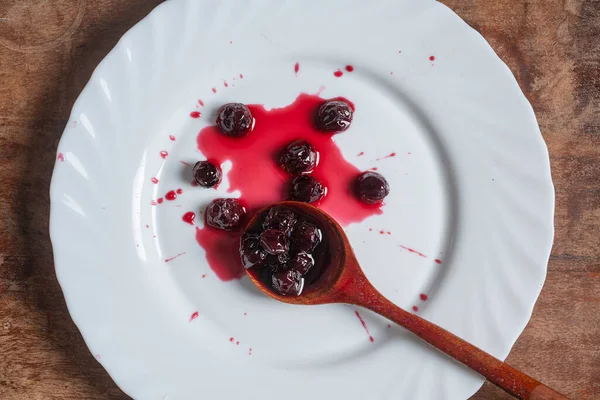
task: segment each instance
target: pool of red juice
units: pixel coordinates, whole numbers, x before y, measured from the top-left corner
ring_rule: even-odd
[[[315,95],[300,94],[292,104],[284,107],[267,110],[261,105],[248,105],[255,120],[254,129],[246,137],[236,138],[223,135],[216,126],[208,126],[201,130],[197,137],[197,147],[206,158],[222,163],[228,160],[232,163],[232,168],[227,174],[229,185],[228,192],[239,191],[249,215],[272,203],[288,199],[288,190],[291,177],[278,166],[277,161],[282,150],[290,142],[301,139],[309,141],[319,153],[319,162],[312,175],[327,187],[327,195],[316,205],[328,213],[343,226],[362,221],[370,216],[382,213],[380,206],[367,205],[359,201],[352,192],[352,184],[361,171],[344,158],[340,149],[334,140],[335,136],[349,134],[345,132],[334,134],[324,133],[315,129],[313,124],[315,111],[327,100]],[[243,277],[244,271],[238,256],[238,245],[241,232],[225,232],[206,226],[202,228],[196,227],[196,241],[204,248],[209,265],[220,279],[226,281]]]

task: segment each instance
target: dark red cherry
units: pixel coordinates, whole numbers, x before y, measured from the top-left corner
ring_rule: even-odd
[[[353,116],[353,109],[349,104],[341,100],[329,100],[319,107],[316,118],[315,124],[317,129],[324,132],[341,132],[347,130],[351,123]]]
[[[194,179],[197,184],[202,187],[209,188],[217,186],[221,182],[222,176],[222,172],[220,167],[208,161],[199,161],[194,165],[193,169],[193,173]]]
[[[272,286],[275,291],[282,295],[299,295],[302,291],[304,284],[304,280],[297,271],[289,270],[283,270],[283,269],[276,272],[272,275]]]
[[[289,269],[296,271],[303,276],[314,266],[315,262],[313,257],[308,253],[301,251],[289,260],[287,263]]]
[[[241,239],[239,249],[240,258],[245,268],[260,267],[266,263],[267,255],[266,251],[260,247],[260,238],[258,234],[245,233]]]
[[[296,177],[292,180],[292,184],[290,196],[292,200],[309,203],[314,203],[320,200],[326,193],[326,188],[317,180],[313,177],[308,175],[301,175]]]
[[[312,172],[316,166],[318,159],[318,154],[310,143],[304,140],[297,140],[287,145],[284,149],[280,157],[279,162],[280,167],[290,174],[295,175]]]
[[[229,103],[224,105],[218,110],[218,114],[216,124],[223,133],[229,136],[235,137],[239,137],[247,135],[252,130],[254,121],[250,111],[246,105],[239,103]]]
[[[356,181],[356,187],[355,189],[359,198],[365,203],[370,204],[375,204],[381,202],[389,193],[389,185],[385,178],[379,173],[371,171],[367,171],[359,175]]]
[[[297,220],[296,214],[289,209],[275,206],[270,209],[262,225],[264,229],[273,229],[285,232],[285,233],[289,234],[292,230]]]
[[[272,255],[278,255],[286,253],[289,251],[289,241],[288,237],[286,233],[282,231],[272,229],[268,229],[260,234],[260,242],[263,249],[268,253]]]
[[[322,234],[320,230],[314,225],[306,221],[300,221],[296,226],[292,234],[292,242],[296,251],[303,251],[309,253],[311,253],[322,240]]]
[[[206,223],[215,228],[225,230],[234,230],[239,226],[246,213],[245,209],[237,199],[229,198],[221,198],[215,200],[207,207],[205,215],[206,215]]]

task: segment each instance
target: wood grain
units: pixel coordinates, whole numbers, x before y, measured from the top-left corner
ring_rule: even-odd
[[[1,0],[0,6],[0,183],[0,399],[126,399],[88,350],[70,318],[54,273],[51,247],[48,235],[48,189],[57,144],[73,103],[97,64],[116,43],[120,36],[162,1],[156,0]],[[508,358],[509,363],[575,399],[600,399],[600,29],[600,0],[443,0],[446,4],[482,34],[511,69],[536,112],[542,132],[549,148],[556,191],[556,236],[546,283],[529,324]],[[508,399],[507,395],[488,383],[472,399]]]

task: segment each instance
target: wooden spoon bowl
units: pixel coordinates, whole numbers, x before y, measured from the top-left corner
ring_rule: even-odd
[[[248,227],[254,227],[272,206],[282,206],[314,219],[320,227],[329,247],[330,261],[317,280],[312,283],[300,296],[283,296],[274,291],[262,281],[256,271],[252,268],[246,270],[250,278],[259,289],[268,296],[285,303],[301,305],[311,305],[337,303],[343,303],[361,306],[385,317],[407,329],[434,347],[482,375],[490,381],[515,397],[521,399],[542,400],[567,399],[566,397],[455,335],[428,321],[395,305],[375,289],[365,276],[355,256],[343,229],[331,216],[319,209],[306,203],[286,201],[270,206],[258,212],[248,223]]]

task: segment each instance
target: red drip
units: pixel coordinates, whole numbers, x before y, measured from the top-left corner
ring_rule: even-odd
[[[166,159],[168,155],[168,152],[166,151],[160,151],[160,153],[159,153],[161,157],[161,158]]]
[[[294,70],[296,75],[298,74],[300,67],[298,61],[296,64],[295,62]]]
[[[340,70],[338,70],[333,73],[335,77],[339,77],[338,78],[343,76],[343,72]]]
[[[152,177],[154,178],[151,178],[151,182],[155,184],[158,184],[159,182],[159,181],[156,177]]]
[[[64,157],[63,153],[58,153],[58,156],[57,157],[59,161],[63,162],[65,161],[65,157]]]
[[[199,316],[199,312],[198,311],[194,311],[196,312],[193,312],[191,316],[189,321],[191,322],[192,321],[198,317]]]
[[[428,296],[425,294],[420,294],[420,298],[422,301],[426,301],[428,300]]]
[[[171,135],[169,135],[169,139],[172,141],[175,141],[176,140],[175,136]]]
[[[175,191],[173,189],[165,194],[165,199],[169,201],[174,201],[177,197],[177,195]]]
[[[200,118],[201,116],[201,112],[195,111],[194,111],[190,113],[190,117],[196,119]]]
[[[190,211],[188,212],[187,212],[182,216],[182,220],[187,223],[191,225],[194,225],[194,223],[196,215],[194,212]]]
[[[356,316],[357,316],[366,332],[369,337],[370,342],[374,342],[374,339],[370,333],[367,326],[365,322],[361,316],[358,311],[355,311]]]
[[[354,67],[351,65],[347,65],[345,68],[347,72],[352,72],[354,71]]]
[[[167,263],[187,253],[184,252],[182,253],[180,253],[170,258],[166,259],[165,260],[166,264]]]

